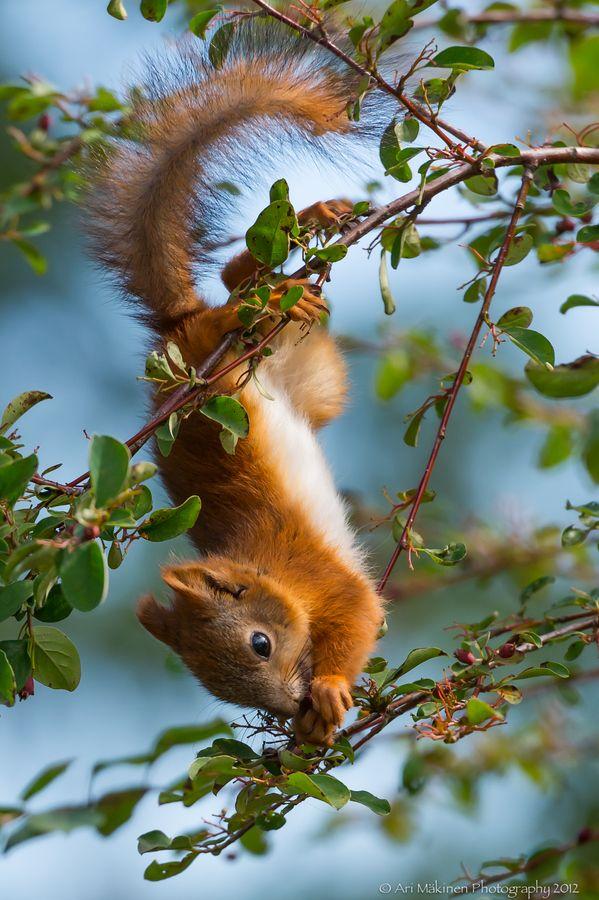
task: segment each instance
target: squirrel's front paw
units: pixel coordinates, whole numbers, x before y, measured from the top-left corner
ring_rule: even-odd
[[[334,732],[342,724],[346,711],[352,707],[353,702],[348,681],[342,676],[332,675],[316,677],[310,687],[311,707],[302,711],[295,717],[294,724],[297,744],[306,743],[328,746],[332,745]]]
[[[295,738],[298,746],[305,743],[327,746],[331,746],[333,742],[333,736],[335,729],[335,725],[325,720],[313,707],[305,711],[298,714],[294,720],[294,724]]]
[[[325,721],[329,722],[334,726],[339,727],[342,723],[346,713],[353,705],[350,686],[346,678],[338,675],[317,676],[312,682],[310,690],[313,705],[315,709]]]

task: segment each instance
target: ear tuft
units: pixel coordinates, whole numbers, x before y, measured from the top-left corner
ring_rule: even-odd
[[[163,606],[157,602],[153,596],[149,595],[144,595],[138,602],[136,608],[136,614],[142,626],[156,638],[176,650],[176,634],[173,619],[173,608]]]

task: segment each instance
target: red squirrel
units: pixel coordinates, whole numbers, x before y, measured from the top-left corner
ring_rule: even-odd
[[[346,366],[333,338],[318,322],[323,306],[318,291],[306,282],[303,298],[288,312],[292,321],[272,343],[273,355],[261,361],[258,377],[273,399],[264,398],[251,381],[238,394],[250,417],[249,437],[238,442],[234,455],[227,455],[220,442],[218,425],[196,411],[183,421],[170,456],[157,458],[169,494],[177,505],[196,492],[202,498],[202,512],[190,534],[199,557],[164,567],[162,577],[173,593],[169,606],[145,595],[136,610],[143,627],[178,653],[193,674],[218,698],[292,719],[297,741],[327,745],[352,704],[351,689],[373,648],[384,612],[317,440],[317,431],[341,413],[348,391]],[[158,71],[136,96],[132,117],[134,140],[115,142],[97,168],[88,201],[88,220],[97,258],[116,274],[120,285],[161,342],[175,341],[187,363],[198,367],[228,332],[240,327],[235,289],[260,268],[248,250],[236,257],[223,269],[222,278],[232,297],[221,307],[211,307],[195,289],[194,274],[205,262],[230,195],[218,188],[218,175],[224,168],[234,177],[244,168],[248,178],[276,125],[311,144],[327,143],[327,136],[348,134],[357,127],[349,119],[345,107],[356,91],[356,75],[330,61],[320,48],[262,22],[239,22],[225,61],[216,69],[197,49],[180,50],[179,67],[167,77]],[[334,202],[311,206],[298,217],[321,228],[348,208]],[[217,394],[235,391],[237,372],[215,385]],[[273,317],[282,315],[276,306],[287,284],[273,291],[268,305]],[[313,325],[303,340],[300,330],[307,321]],[[244,154],[234,153],[243,142]]]

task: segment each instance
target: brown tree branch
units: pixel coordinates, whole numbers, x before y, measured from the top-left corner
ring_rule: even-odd
[[[489,10],[483,13],[473,14],[459,10],[461,20],[464,24],[485,25],[530,24],[548,22],[561,22],[593,27],[599,26],[599,14],[593,13],[584,13],[577,10],[571,10],[564,7],[559,3],[553,8],[532,9],[527,11],[513,10]],[[437,27],[442,19],[438,17],[425,19],[414,18],[413,30],[431,29]],[[447,12],[452,12],[451,8]]]
[[[458,394],[463,383],[469,363],[488,313],[504,263],[515,234],[517,224],[522,213],[534,173],[534,168],[530,165],[525,168],[519,192],[505,236],[494,265],[492,275],[484,299],[450,390],[434,443],[418,487],[403,530],[385,570],[378,583],[377,590],[382,592],[401,553],[410,546],[410,533],[430,480]]]
[[[376,209],[368,216],[349,229],[337,241],[348,247],[355,244],[388,219],[412,208],[421,208],[441,192],[465,180],[478,172],[478,165],[465,163],[459,166],[453,171],[426,184],[423,189],[416,189]],[[158,410],[154,417],[139,431],[126,442],[134,454],[170,415],[190,403],[198,400],[202,390],[207,386],[215,383],[222,377],[246,361],[259,355],[267,344],[285,327],[287,320],[282,320],[259,343],[223,369],[206,377],[192,389],[185,386],[171,396]],[[516,165],[532,166],[567,162],[580,162],[599,165],[599,148],[574,147],[546,148],[542,147],[524,151],[517,157],[510,157],[494,154],[490,156],[497,168]],[[239,332],[233,332],[234,338],[227,335],[200,369],[209,373],[216,359],[221,359],[235,342]],[[85,472],[69,483],[66,487],[76,487],[88,478],[89,473]],[[306,268],[302,267],[290,277],[297,278],[305,276]]]

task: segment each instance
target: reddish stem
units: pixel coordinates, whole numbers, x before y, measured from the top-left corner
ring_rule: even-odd
[[[433,471],[459,391],[462,385],[481,330],[485,322],[507,254],[514,237],[517,224],[522,213],[534,173],[533,166],[526,166],[524,172],[519,192],[501,248],[493,267],[493,272],[479,313],[473,328],[453,383],[447,395],[447,400],[434,443],[416,492],[412,506],[401,535],[386,568],[377,585],[377,590],[380,594],[384,589],[396,563],[403,550],[409,548],[409,533],[413,526]]]

